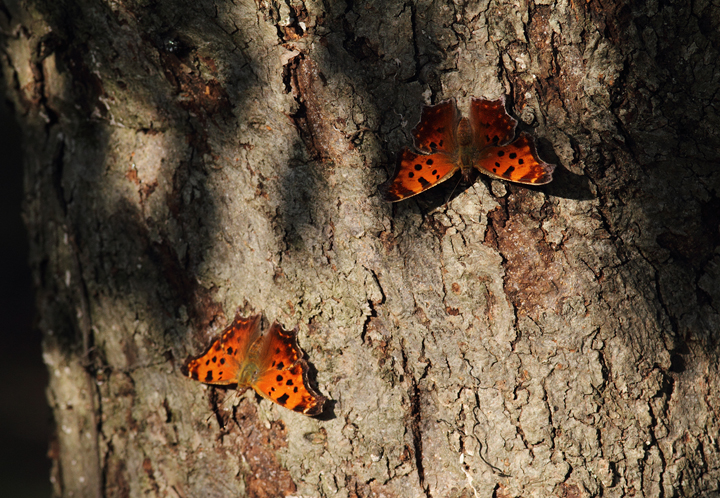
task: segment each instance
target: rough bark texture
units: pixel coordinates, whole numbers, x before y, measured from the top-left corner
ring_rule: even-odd
[[[0,11],[4,76],[26,136],[26,221],[30,231],[45,361],[52,375],[48,392],[57,425],[52,479],[58,496],[421,496],[431,497],[598,496],[716,496],[720,477],[718,341],[720,298],[720,70],[720,8],[707,0],[627,3],[617,0],[456,2],[212,1],[6,0]],[[482,178],[450,195],[453,184],[391,206],[376,194],[419,116],[421,103],[450,97],[497,96],[509,94],[512,110],[540,139],[543,158],[559,164],[553,184],[534,190]],[[335,401],[325,418],[309,419],[255,397],[205,387],[179,375],[182,359],[201,350],[238,307],[299,330],[320,391]]]

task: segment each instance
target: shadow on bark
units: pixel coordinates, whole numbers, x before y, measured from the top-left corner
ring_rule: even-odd
[[[240,50],[236,51],[236,59],[225,61],[225,66],[241,72],[232,82],[230,74],[214,74],[204,77],[186,69],[198,63],[192,40],[203,37],[197,33],[198,11],[182,5],[152,4],[148,13],[138,16],[145,33],[131,33],[126,40],[138,43],[130,46],[141,62],[157,61],[159,71],[138,85],[137,74],[117,74],[111,64],[100,65],[97,75],[85,59],[98,47],[111,52],[117,33],[125,35],[122,22],[108,26],[98,23],[98,16],[105,16],[104,23],[117,21],[115,15],[100,4],[84,9],[74,2],[38,2],[37,6],[53,29],[42,45],[43,57],[55,52],[63,70],[71,73],[75,93],[85,105],[80,111],[61,109],[73,113],[93,137],[88,140],[87,150],[97,151],[96,158],[82,170],[82,181],[89,187],[85,199],[75,199],[75,211],[64,206],[68,220],[87,215],[87,205],[98,205],[96,212],[98,227],[117,238],[99,246],[91,241],[96,233],[74,233],[75,243],[87,260],[83,262],[83,270],[95,272],[99,259],[116,273],[118,268],[134,268],[133,258],[149,257],[155,271],[130,272],[119,279],[115,273],[108,281],[120,281],[116,289],[92,289],[121,296],[133,294],[141,301],[152,302],[159,300],[172,317],[182,305],[187,307],[188,317],[198,331],[207,327],[223,311],[212,299],[212,291],[197,284],[196,267],[203,261],[208,244],[190,243],[184,252],[182,241],[211,241],[220,233],[216,200],[207,193],[206,183],[213,174],[210,135],[225,128],[232,132],[235,120],[231,108],[242,109],[247,87],[258,83],[246,76],[257,72],[252,61]],[[157,189],[157,184],[142,185],[131,167],[126,178],[138,186],[143,213],[131,202],[120,199],[117,204],[111,204],[112,198],[92,195],[103,180],[107,133],[100,131],[113,117],[103,100],[115,100],[115,95],[106,91],[103,85],[111,82],[114,90],[125,90],[132,84],[137,93],[125,92],[126,96],[141,96],[138,101],[128,107],[148,107],[161,110],[166,120],[139,131],[151,135],[174,130],[178,132],[166,145],[172,151],[182,151],[187,155],[176,168],[173,160],[164,161],[159,175],[172,178],[173,186],[166,200],[171,219],[179,224],[181,232],[172,234],[164,228],[168,220],[144,208],[144,200]],[[62,191],[63,176],[68,168],[58,163],[54,173],[58,199],[62,200],[71,194]],[[150,330],[164,330],[168,325],[164,320],[152,325]],[[87,117],[99,111],[98,121]],[[89,254],[85,247],[93,247],[95,254]],[[215,63],[203,60],[211,69]],[[212,18],[208,17],[205,23],[212,24]],[[94,278],[98,283],[106,278]],[[115,254],[116,247],[124,250]],[[58,161],[64,160],[60,151]],[[229,94],[233,94],[232,108]]]
[[[681,2],[672,2],[654,13],[641,2],[629,2],[614,12],[596,12],[607,25],[609,38],[624,55],[626,65],[617,82],[612,107],[621,141],[613,140],[604,147],[610,162],[592,169],[591,174],[595,182],[603,186],[605,204],[627,201],[627,213],[613,221],[608,216],[608,226],[620,244],[636,248],[653,268],[652,294],[647,295],[649,302],[658,302],[670,323],[659,321],[671,354],[671,372],[683,373],[690,344],[696,344],[711,357],[717,358],[719,344],[717,334],[718,313],[717,288],[710,282],[717,281],[717,249],[720,244],[720,203],[717,167],[720,162],[720,138],[717,133],[720,120],[712,109],[718,104],[717,56],[718,32],[711,28],[713,13],[709,5],[700,14]],[[613,167],[633,169],[616,181],[609,170]]]

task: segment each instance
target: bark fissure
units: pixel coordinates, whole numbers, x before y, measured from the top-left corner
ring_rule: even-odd
[[[425,474],[423,461],[422,424],[422,409],[420,399],[420,391],[413,378],[411,385],[412,392],[410,393],[411,409],[410,418],[411,427],[414,449],[415,463],[419,479],[419,484],[424,491],[427,498],[432,498],[429,486],[425,481]]]
[[[413,51],[412,58],[414,65],[414,69],[412,73],[405,81],[405,83],[410,83],[418,80],[421,78],[422,64],[420,59],[421,57],[420,49],[418,41],[419,33],[416,16],[417,16],[417,6],[413,3],[405,3],[404,6],[403,11],[409,8],[410,10],[411,31],[410,35],[412,42]]]

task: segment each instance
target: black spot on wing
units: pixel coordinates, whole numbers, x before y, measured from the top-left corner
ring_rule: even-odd
[[[275,400],[281,405],[285,405],[285,404],[289,398],[288,394],[286,393]]]
[[[213,378],[213,375],[212,370],[208,370],[206,376],[204,380],[204,382],[212,382]]]

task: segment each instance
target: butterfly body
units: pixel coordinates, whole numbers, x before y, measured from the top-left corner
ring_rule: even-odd
[[[238,370],[238,374],[235,380],[238,388],[244,388],[251,387],[256,382],[260,372],[258,366],[258,360],[248,356],[248,358]]]
[[[458,124],[457,133],[457,140],[459,152],[458,166],[459,166],[463,179],[467,183],[470,181],[474,167],[473,165],[479,153],[473,142],[473,131],[470,122],[468,118],[463,117]]]
[[[504,97],[494,101],[472,98],[469,117],[461,117],[454,100],[447,100],[436,105],[423,107],[420,121],[413,131],[414,149],[404,148],[401,152],[395,174],[383,186],[386,200],[394,202],[416,195],[450,178],[459,170],[468,182],[474,169],[495,178],[526,184],[540,185],[551,181],[554,165],[547,164],[538,157],[532,137],[523,132],[515,139],[515,128],[518,122],[506,113]]]
[[[311,387],[307,378],[308,366],[298,345],[296,335],[297,329],[286,331],[275,321],[264,334],[260,327],[261,318],[259,314],[244,319],[238,314],[232,324],[223,331],[203,354],[188,359],[181,370],[186,376],[205,383],[215,385],[231,385],[236,384],[239,389],[251,387],[260,395],[280,405],[306,415],[316,415],[322,412],[323,405],[326,399]]]

